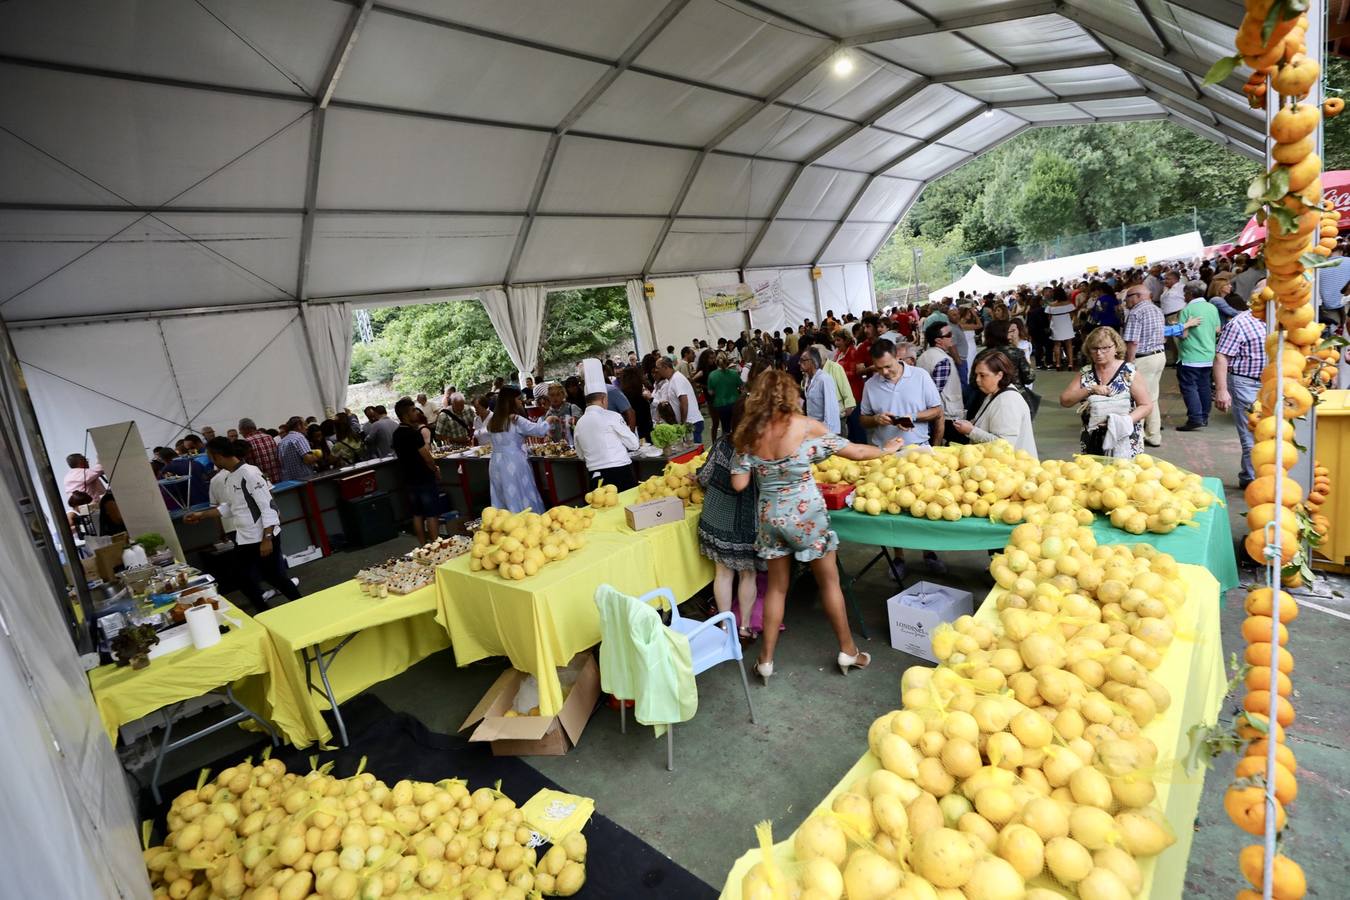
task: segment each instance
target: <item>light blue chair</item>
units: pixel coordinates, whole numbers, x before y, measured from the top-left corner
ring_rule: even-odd
[[[693,674],[697,676],[718,664],[734,660],[737,665],[745,694],[752,724],[757,724],[740,646],[734,614],[730,611],[719,613],[703,622],[682,618],[672,591],[667,588],[658,588],[636,599],[657,609],[670,608],[671,623],[666,627],[685,636],[690,646]],[[667,727],[667,770],[673,772],[673,724]],[[621,732],[626,733],[626,703],[621,699],[619,703],[621,722]],[[717,627],[722,623],[726,624],[725,629]]]

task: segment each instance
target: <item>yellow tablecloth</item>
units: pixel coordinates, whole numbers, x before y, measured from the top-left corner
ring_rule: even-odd
[[[600,624],[594,597],[597,586],[607,584],[636,596],[657,586],[649,545],[633,536],[587,532],[586,546],[524,581],[505,581],[492,572],[471,572],[467,555],[438,566],[436,584],[437,620],[449,635],[459,666],[492,656],[506,655],[516,669],[533,674],[539,682],[541,715],[554,715],[561,707],[563,698],[556,668],[567,665],[574,655],[600,642]]]
[[[1218,581],[1204,568],[1184,564],[1180,569],[1187,586],[1188,603],[1176,616],[1179,638],[1168,651],[1162,664],[1152,675],[1170,689],[1173,701],[1168,710],[1151,722],[1144,732],[1159,748],[1159,763],[1179,762],[1168,774],[1158,778],[1156,803],[1161,806],[1177,837],[1176,843],[1161,855],[1140,862],[1145,887],[1135,900],[1182,897],[1195,819],[1203,790],[1203,771],[1188,775],[1181,764],[1189,750],[1188,730],[1198,723],[1212,724],[1217,720],[1226,686],[1220,630]],[[879,768],[879,761],[870,753],[865,753],[812,812],[827,810],[837,795]],[[756,848],[739,857],[728,876],[720,896],[726,900],[740,900],[743,876],[761,857]],[[996,599],[1003,589],[994,588],[976,613],[976,619],[997,620]],[[786,863],[793,859],[791,834],[784,836],[774,846],[775,856]],[[865,726],[859,730],[859,741],[864,741]]]
[[[700,554],[697,533],[701,506],[686,507],[685,518],[680,521],[635,532],[628,526],[624,507],[639,502],[636,488],[619,495],[619,506],[597,512],[590,533],[609,533],[640,539],[648,544],[656,570],[656,580],[653,586],[670,587],[679,602],[686,600],[712,581],[714,570],[712,562]]]
[[[171,704],[196,697],[249,676],[266,671],[265,632],[258,622],[236,608],[229,607],[227,615],[241,623],[238,627],[231,624],[219,643],[200,651],[190,646],[151,660],[149,666],[139,670],[111,665],[102,666],[88,672],[89,683],[102,721],[112,743],[116,745],[120,727]]]
[[[325,697],[307,689],[301,650],[318,645],[330,645],[350,634],[356,635],[335,658],[328,675],[339,704],[378,682],[391,678],[427,656],[449,645],[445,631],[435,625],[436,589],[432,585],[408,595],[376,599],[362,593],[356,581],[348,581],[260,614],[256,621],[268,631],[266,644],[268,676],[263,692],[264,710],[286,739],[298,747],[327,742],[332,735],[320,712],[329,705]],[[317,671],[313,680],[319,686]]]

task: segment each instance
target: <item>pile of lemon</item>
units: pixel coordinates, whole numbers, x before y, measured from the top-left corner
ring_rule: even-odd
[[[502,579],[520,581],[535,574],[547,564],[565,559],[571,552],[579,550],[585,545],[584,531],[591,526],[596,509],[558,506],[541,515],[527,511],[513,514],[507,511],[490,507],[484,510],[480,529],[474,534],[469,565],[470,571],[496,571]]]
[[[706,452],[684,463],[671,463],[666,466],[662,474],[654,476],[640,483],[638,489],[640,502],[666,497],[678,497],[685,507],[702,504],[704,492],[700,485],[693,478],[706,460]]]
[[[1051,460],[1041,462],[1001,440],[984,444],[912,450],[859,463],[834,456],[811,468],[817,481],[828,484],[854,483],[853,510],[872,515],[908,513],[911,517],[953,521],[968,517],[988,518],[1002,524],[1037,523],[1056,513],[1071,513],[1080,525],[1091,524],[1093,510],[1109,514],[1114,526],[1133,533],[1169,533],[1215,500],[1201,485],[1200,476],[1145,454],[1130,460],[1110,460],[1081,456],[1071,461]]]
[[[602,484],[584,495],[584,499],[589,506],[596,509],[612,508],[618,505],[618,491],[617,486],[610,484]]]
[[[762,896],[765,885],[794,885],[806,896],[867,898],[961,896],[974,900],[1071,897],[1122,900],[1141,894],[1145,884],[1140,862],[1165,850],[1176,840],[1157,801],[1154,774],[1167,768],[1146,729],[1173,702],[1168,690],[1153,675],[1175,639],[1174,613],[1187,600],[1176,561],[1147,544],[1100,546],[1070,513],[1056,513],[1042,525],[1020,525],[992,568],[1004,589],[996,598],[997,618],[965,616],[935,631],[932,644],[939,667],[912,666],[901,679],[901,708],[877,718],[868,730],[868,746],[879,768],[835,796],[828,811],[809,817],[793,836],[794,866],[781,869],[769,853],[742,882],[742,896]]]

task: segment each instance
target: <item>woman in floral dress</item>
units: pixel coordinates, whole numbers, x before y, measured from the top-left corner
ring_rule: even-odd
[[[528,509],[536,513],[543,513],[546,509],[535,481],[534,473],[524,449],[526,437],[546,437],[552,420],[531,421],[525,414],[521,390],[513,385],[506,385],[499,392],[495,408],[485,430],[479,434],[480,441],[488,443],[492,449],[489,467],[492,506],[518,513]]]
[[[844,675],[853,667],[864,668],[870,661],[870,655],[858,649],[849,627],[835,560],[838,537],[829,527],[828,514],[810,467],[834,454],[856,460],[867,460],[898,451],[904,442],[899,436],[883,448],[853,443],[827,431],[822,423],[802,415],[800,389],[784,370],[767,369],[753,381],[743,415],[732,440],[737,453],[731,468],[731,487],[741,492],[754,483],[759,493],[756,551],[768,565],[768,587],[764,602],[763,645],[755,671],[765,680],[774,673],[773,660],[791,574],[792,557],[810,564],[817,582],[824,609],[839,643],[837,662]]]

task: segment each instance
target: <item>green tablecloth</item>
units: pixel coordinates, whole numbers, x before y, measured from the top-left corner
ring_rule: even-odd
[[[1000,549],[1007,544],[1013,526],[992,523],[988,519],[964,518],[956,521],[917,519],[906,514],[873,516],[846,509],[830,512],[830,522],[841,541],[896,548],[947,551]],[[1136,535],[1114,528],[1106,517],[1098,516],[1091,527],[1098,541],[1106,544],[1147,542],[1181,562],[1203,566],[1214,574],[1220,585],[1220,596],[1240,583],[1228,510],[1216,503],[1198,514],[1195,526],[1183,526],[1166,535],[1147,533]],[[1204,487],[1217,497],[1224,498],[1223,484],[1218,478],[1204,478]]]

